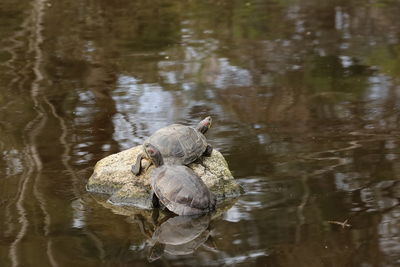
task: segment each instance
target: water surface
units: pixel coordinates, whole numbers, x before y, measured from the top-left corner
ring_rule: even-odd
[[[357,1],[254,0],[182,1],[175,0],[135,1],[83,1],[5,0],[0,3],[0,206],[0,261],[2,266],[103,266],[186,265],[217,266],[398,266],[400,262],[400,165],[399,161],[400,107],[400,2],[392,0]],[[97,161],[106,156],[139,144],[155,130],[172,123],[194,125],[208,114],[214,118],[213,128],[206,134],[210,143],[224,154],[234,175],[247,193],[218,217],[205,224],[193,222],[196,240],[186,247],[164,252],[158,259],[149,264],[149,255],[156,242],[153,236],[159,226],[152,224],[148,213],[131,216],[104,207],[86,193],[84,187]]]

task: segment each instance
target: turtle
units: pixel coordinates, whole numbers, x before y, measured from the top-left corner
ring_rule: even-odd
[[[155,166],[155,167],[150,174],[150,182],[153,193],[153,198],[165,207],[170,211],[178,215],[196,215],[208,213],[215,210],[216,203],[216,199],[199,176],[195,174],[193,170],[184,165],[178,165],[164,164],[163,158],[160,152],[156,147],[149,143],[144,143],[144,150],[147,155]]]
[[[173,124],[158,130],[143,143],[151,143],[159,149],[166,163],[187,165],[197,160],[202,156],[210,156],[212,152],[212,147],[208,144],[204,135],[212,125],[212,119],[209,115],[199,123],[196,128],[179,124]],[[142,168],[141,164],[142,158],[146,158],[146,153],[139,153],[135,163],[132,167],[132,171],[136,176],[140,174]],[[150,166],[149,164],[146,169]]]

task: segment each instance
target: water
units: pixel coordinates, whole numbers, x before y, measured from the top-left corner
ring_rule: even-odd
[[[208,1],[84,1],[2,0],[0,7],[0,266],[103,266],[186,265],[217,266],[400,266],[400,166],[399,162],[400,56],[400,5],[398,1],[304,1],[300,0]],[[194,124],[209,114],[215,121],[207,136],[211,144],[224,154],[234,175],[247,193],[195,234],[197,240],[178,251],[185,255],[174,255],[151,238],[158,227],[147,213],[130,216],[101,205],[84,191],[84,187],[95,163],[103,157],[139,144],[156,129],[172,123]],[[149,253],[153,247],[162,252],[159,259],[149,263]]]

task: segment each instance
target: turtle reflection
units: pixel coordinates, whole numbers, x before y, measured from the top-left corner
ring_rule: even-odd
[[[209,215],[204,215],[195,217],[191,216],[185,216],[165,217],[163,221],[157,226],[150,240],[149,239],[150,247],[148,257],[150,262],[160,258],[165,253],[173,255],[184,255],[193,253],[196,249],[207,242],[208,243],[212,243],[212,239],[210,235],[210,221],[211,219]],[[214,245],[210,246],[214,248]]]

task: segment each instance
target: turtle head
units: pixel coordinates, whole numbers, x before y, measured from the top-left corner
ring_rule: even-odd
[[[162,156],[160,152],[156,147],[149,143],[145,143],[144,146],[144,150],[147,156],[152,162],[156,167],[158,167],[164,164]]]
[[[196,128],[198,131],[204,134],[208,131],[209,127],[210,129],[212,124],[212,120],[211,116],[208,116],[199,123]]]

